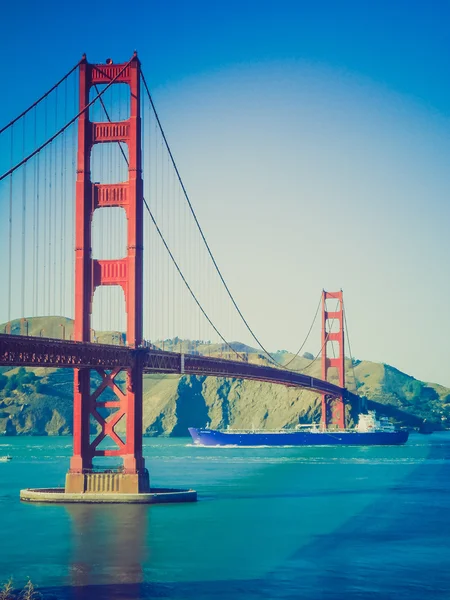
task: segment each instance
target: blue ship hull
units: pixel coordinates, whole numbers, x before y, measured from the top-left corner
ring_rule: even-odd
[[[329,446],[343,445],[348,446],[395,445],[404,444],[408,438],[408,431],[376,432],[361,433],[354,431],[318,432],[295,431],[277,432],[243,432],[223,431],[208,429],[189,428],[189,432],[195,445],[211,446]]]

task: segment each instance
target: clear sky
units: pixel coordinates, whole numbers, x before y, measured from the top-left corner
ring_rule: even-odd
[[[450,385],[449,317],[450,277],[450,169],[450,103],[449,2],[437,1],[276,1],[152,1],[132,3],[81,1],[75,3],[26,1],[2,6],[0,45],[4,68],[2,80],[2,123],[9,120],[43,93],[86,52],[90,61],[125,61],[137,49],[181,172],[213,250],[236,297],[255,330],[269,348],[295,350],[308,329],[321,289],[344,289],[353,354],[358,358],[386,362],[420,379]]]

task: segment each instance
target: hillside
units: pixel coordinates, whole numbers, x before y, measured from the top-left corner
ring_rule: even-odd
[[[162,435],[179,436],[187,435],[187,426],[203,426],[210,422],[211,427],[274,428],[294,426],[299,422],[319,421],[320,415],[320,396],[312,392],[265,383],[235,379],[167,375],[161,374],[144,376],[144,433],[148,435]],[[0,369],[0,434],[63,435],[72,433],[72,419],[73,375],[72,370],[36,368],[4,368]],[[430,430],[450,426],[450,389],[436,384],[421,382],[388,365],[363,361],[346,361],[346,374],[348,386],[366,399],[366,405],[386,414],[402,425],[419,426],[424,422]],[[204,354],[222,356],[227,354],[220,345],[212,345],[202,341],[181,340],[177,338],[154,343],[168,350],[196,351]],[[70,337],[72,321],[55,318],[29,319],[29,332],[38,335],[40,330],[45,329],[45,335],[62,337],[64,323],[64,336]],[[289,352],[282,351],[275,356],[282,365],[289,363],[290,368],[303,369],[312,376],[320,376],[320,361],[313,361],[308,353],[295,359]],[[236,342],[232,344],[238,352],[246,353],[250,362],[265,364],[267,360],[252,348]],[[117,332],[105,332],[97,336],[103,341],[116,344],[122,336]],[[351,423],[355,418],[359,407],[348,407],[348,417]],[[18,333],[19,322],[13,322],[12,331]]]

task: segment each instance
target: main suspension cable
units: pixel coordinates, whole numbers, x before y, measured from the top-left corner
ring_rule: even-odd
[[[321,304],[322,298],[322,294],[321,294],[313,320],[304,341],[297,352],[292,358],[291,360],[287,362],[284,366],[285,368],[295,360],[295,359],[299,354],[305,345],[308,339],[316,320]]]
[[[0,177],[0,181],[1,181],[27,162],[55,139],[71,125],[85,112],[106,92],[109,87],[115,83],[115,82],[129,66],[133,59],[130,59],[109,83],[100,91],[98,95],[81,110],[67,123],[45,142],[21,161]]]
[[[317,354],[311,362],[299,372],[303,372],[310,368],[316,361],[322,353],[323,352],[327,342],[333,326],[335,319],[335,317],[333,317],[330,327],[330,331],[326,332],[326,334],[324,342],[321,348]],[[336,305],[336,308],[334,312],[338,312],[337,311],[339,304],[339,300]]]
[[[54,90],[70,76],[79,66],[81,61],[79,61],[72,69],[51,88],[43,95],[23,112],[11,121],[0,130],[0,134],[7,130],[16,122],[24,116],[31,110],[39,104],[43,100]]]
[[[236,354],[239,359],[241,359],[240,355],[223,336],[213,323],[203,308],[189,284],[183,274],[163,235],[149,206],[145,198],[143,196],[143,201],[157,232],[161,239],[175,267],[195,302],[204,316],[223,342]],[[106,107],[102,99],[100,99],[101,105],[106,117],[110,123],[111,119]],[[125,153],[120,141],[118,141],[119,147],[126,164],[129,165],[129,161]],[[95,87],[98,92],[96,85]]]
[[[197,298],[183,274],[164,237],[153,215],[147,202],[144,197],[144,204],[163,243],[173,263],[184,283],[198,307],[211,326],[226,346],[232,350],[237,355],[239,359],[242,359],[241,355],[239,354],[223,336],[213,323]]]
[[[148,86],[142,71],[141,76],[150,102],[162,136],[180,185],[182,189],[190,210],[207,250],[221,281],[224,286],[226,291],[234,306],[250,334],[270,360],[280,368],[285,368],[279,364],[273,356],[264,346],[253,331],[245,318],[233,296],[219,268],[210,248],[199,222],[190,200],[176,164],[158,115]]]
[[[355,393],[357,393],[357,383],[355,371],[352,354],[351,349],[350,340],[347,322],[346,317],[346,313],[345,309],[344,302],[342,302],[343,306],[343,310],[345,327],[345,332],[347,339],[349,350],[351,365],[352,369],[355,388]]]

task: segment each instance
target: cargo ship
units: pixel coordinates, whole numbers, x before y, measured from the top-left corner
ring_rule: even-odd
[[[195,445],[204,446],[235,446],[239,447],[272,446],[334,446],[338,445],[349,446],[394,445],[404,445],[408,439],[409,431],[396,429],[386,416],[377,418],[375,411],[369,411],[368,414],[360,414],[358,423],[354,429],[339,430],[323,429],[318,424],[298,425],[296,429],[283,429],[275,431],[267,430],[237,430],[229,428],[222,430],[189,428],[189,432]]]

